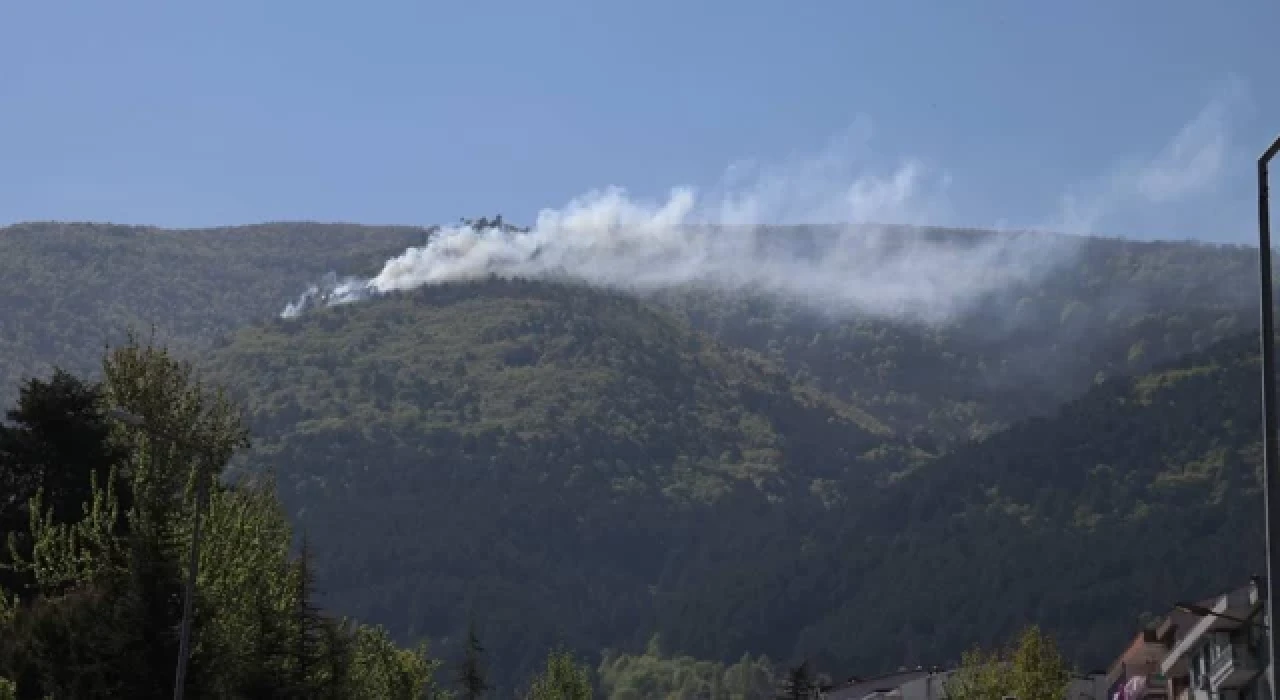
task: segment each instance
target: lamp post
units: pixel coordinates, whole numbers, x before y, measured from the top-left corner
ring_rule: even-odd
[[[1277,595],[1277,561],[1280,557],[1280,513],[1275,512],[1280,498],[1280,474],[1274,473],[1280,466],[1280,447],[1278,443],[1277,428],[1274,345],[1274,295],[1272,279],[1268,179],[1268,165],[1280,149],[1280,138],[1276,138],[1259,158],[1257,166],[1260,280],[1261,359],[1263,414],[1263,452],[1264,504],[1266,531],[1266,581],[1265,591],[1268,640],[1268,672],[1272,700],[1278,700],[1275,685],[1275,671],[1277,656],[1275,633],[1277,620],[1276,606],[1280,599]]]
[[[194,507],[191,544],[187,576],[184,588],[183,613],[180,631],[179,652],[175,675],[174,700],[183,700],[190,649],[190,640],[193,612],[193,601],[198,570],[202,512],[203,505],[207,495],[207,483],[196,470],[196,495]],[[119,408],[109,410],[109,416],[123,423],[140,429],[154,436],[162,437],[173,445],[177,445],[180,441],[151,425],[142,417]]]

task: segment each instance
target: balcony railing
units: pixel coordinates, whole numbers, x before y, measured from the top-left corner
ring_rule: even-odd
[[[1226,688],[1238,688],[1248,683],[1257,675],[1258,669],[1256,659],[1244,644],[1232,644],[1221,647],[1218,656],[1211,661],[1209,672],[1209,681],[1214,690]]]

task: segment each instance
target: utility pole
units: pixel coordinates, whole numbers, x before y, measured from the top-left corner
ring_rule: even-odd
[[[194,519],[187,575],[184,587],[183,614],[180,629],[179,652],[175,674],[174,700],[184,700],[186,677],[190,652],[190,642],[193,612],[193,602],[198,572],[202,514],[204,503],[207,498],[207,481],[197,466],[193,468],[196,484],[196,496],[193,515]],[[119,408],[109,410],[109,416],[127,425],[139,428],[149,435],[155,443],[158,436],[172,447],[179,445],[180,441],[149,424],[144,418]]]
[[[1259,157],[1257,168],[1258,189],[1259,245],[1259,262],[1261,289],[1261,360],[1263,415],[1264,506],[1266,533],[1266,582],[1265,587],[1268,645],[1268,683],[1272,700],[1278,700],[1275,686],[1277,653],[1276,636],[1278,603],[1276,566],[1280,556],[1280,514],[1276,511],[1280,498],[1280,445],[1278,443],[1277,428],[1274,345],[1274,293],[1272,276],[1269,205],[1268,168],[1270,162],[1280,150],[1279,137]]]
[[[187,576],[184,592],[183,614],[180,635],[179,655],[174,688],[174,700],[183,700],[186,681],[186,675],[190,653],[190,641],[193,612],[193,602],[199,563],[199,554],[201,530],[202,511],[207,495],[207,481],[196,467],[196,495],[194,507],[194,518]]]

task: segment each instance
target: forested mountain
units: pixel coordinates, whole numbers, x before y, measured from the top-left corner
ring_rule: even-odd
[[[1029,414],[1044,414],[1100,378],[1139,372],[1257,325],[1256,252],[1248,248],[1189,243],[1143,242],[1088,237],[1063,243],[1061,237],[1043,234],[1044,246],[1065,257],[1043,274],[1002,289],[946,323],[930,325],[841,313],[838,306],[815,310],[813,306],[723,294],[672,292],[659,299],[726,343],[757,350],[832,393],[865,408],[900,433],[917,438],[928,447],[985,435]],[[988,237],[1002,234],[962,231],[951,236]]]
[[[729,661],[747,650],[776,658],[813,657],[832,669],[880,668],[953,659],[974,641],[993,643],[1032,618],[1054,632],[1081,663],[1101,663],[1131,631],[1138,610],[1228,585],[1249,573],[1257,485],[1247,459],[1257,411],[1250,338],[1233,338],[1154,373],[1104,380],[1064,408],[937,457],[908,446],[881,422],[778,372],[773,363],[704,338],[661,309],[629,297],[568,286],[494,280],[444,286],[245,330],[213,356],[216,375],[243,388],[262,441],[253,458],[281,469],[288,503],[331,563],[319,573],[333,604],[412,636],[457,630],[465,610],[483,610],[492,624],[494,654],[523,672],[549,644],[562,640],[581,649],[636,645],[654,631],[680,652]]]
[[[711,518],[768,518],[774,504],[792,501],[818,510],[925,457],[903,447],[874,418],[798,382],[754,354],[725,348],[664,311],[631,297],[547,283],[494,280],[430,288],[360,306],[338,307],[241,331],[209,360],[210,376],[243,396],[258,443],[247,466],[275,466],[289,506],[324,557],[316,570],[327,601],[364,619],[384,620],[402,635],[440,634],[459,628],[469,610],[481,611],[493,633],[487,641],[496,656],[522,670],[558,641],[594,649],[609,642],[642,643],[651,617],[652,597],[670,557],[698,540]]]
[[[285,301],[329,269],[368,273],[376,269],[387,256],[424,240],[428,230],[409,227],[371,227],[334,224],[285,223],[197,230],[174,230],[91,223],[27,223],[0,229],[0,405],[11,404],[20,382],[56,364],[73,372],[97,371],[106,345],[120,343],[127,328],[156,329],[158,336],[174,348],[192,351],[205,347],[209,341],[244,324],[277,314]]]
[[[386,257],[425,239],[428,230],[296,224],[186,232],[92,225],[37,224],[0,231],[0,290],[0,398],[51,363],[86,371],[117,333],[149,326],[245,406],[255,445],[236,465],[274,470],[292,523],[315,545],[319,597],[327,607],[388,627],[404,642],[427,636],[443,651],[456,650],[467,619],[476,617],[503,684],[525,678],[557,642],[581,652],[640,650],[658,632],[666,653],[727,661],[762,653],[782,663],[806,655],[837,675],[953,660],[970,644],[1001,639],[1032,617],[1058,636],[1067,654],[1087,665],[1113,653],[1142,609],[1232,585],[1250,572],[1259,539],[1253,437],[1257,424],[1256,366],[1247,332],[1256,322],[1252,250],[1217,246],[1081,238],[1070,259],[1039,278],[1001,290],[947,323],[928,325],[826,310],[778,299],[681,288],[642,298],[570,284],[497,279],[440,285],[279,320],[281,306],[325,273],[372,275]],[[605,663],[618,684],[640,682]]]
[[[680,289],[657,295],[656,299],[730,346],[755,349],[834,394],[874,414],[900,434],[912,437],[927,451],[992,431],[1029,412],[1043,412],[1077,394],[1097,376],[1136,372],[1256,325],[1254,251],[1242,247],[1093,238],[1070,239],[1043,234],[1044,248],[1064,257],[1043,274],[990,296],[966,314],[938,327],[878,319],[769,298]],[[125,328],[155,329],[160,339],[195,358],[211,341],[244,325],[271,319],[292,299],[329,272],[363,277],[375,273],[387,258],[428,239],[433,229],[290,222],[216,229],[175,230],[87,223],[29,223],[0,228],[0,378],[0,400],[11,401],[20,381],[55,364],[74,371],[95,371],[105,343],[118,341]],[[981,240],[1006,233],[901,228],[904,240],[934,239]],[[811,245],[823,227],[779,227],[772,236],[792,247]]]
[[[1142,375],[1107,380],[1049,416],[1030,419],[982,441],[965,445],[877,493],[873,505],[812,519],[795,531],[725,529],[694,555],[660,619],[668,642],[699,656],[724,656],[763,629],[773,629],[780,644],[766,651],[811,655],[834,667],[864,668],[954,660],[966,644],[995,642],[1029,620],[1040,622],[1060,640],[1068,655],[1087,667],[1105,663],[1132,632],[1138,615],[1226,588],[1261,570],[1263,523],[1261,509],[1257,337],[1235,336],[1206,350]],[[770,542],[778,558],[760,556]]]

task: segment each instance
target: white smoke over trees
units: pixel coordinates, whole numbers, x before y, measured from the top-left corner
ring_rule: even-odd
[[[571,280],[638,293],[697,286],[775,295],[830,310],[935,321],[950,317],[984,295],[1011,283],[1029,281],[1064,259],[1056,237],[1014,235],[939,236],[896,224],[923,223],[944,212],[948,178],[911,159],[887,173],[861,172],[846,149],[834,148],[821,155],[769,168],[733,167],[719,187],[702,196],[692,187],[675,187],[664,201],[644,201],[617,187],[588,192],[561,208],[542,210],[529,231],[463,225],[441,228],[424,246],[410,248],[387,262],[377,276],[367,279],[329,277],[287,307],[282,315],[293,318],[311,305],[348,303],[384,293],[489,276]]]
[[[729,169],[720,184],[702,194],[693,187],[675,187],[663,201],[648,201],[615,186],[589,192],[556,209],[543,209],[529,231],[465,223],[437,230],[427,242],[388,260],[377,275],[369,279],[327,277],[285,308],[281,316],[294,317],[313,305],[349,303],[386,293],[435,284],[497,276],[572,281],[641,293],[696,287],[768,295],[804,304],[825,314],[852,314],[937,323],[955,319],[980,301],[1011,287],[1032,283],[1073,260],[1081,241],[1074,236],[1013,232],[944,232],[924,226],[947,219],[950,177],[913,158],[881,173],[863,167],[868,131],[861,122],[820,153],[769,166],[739,164]],[[1170,146],[1127,179],[1112,173],[1106,181],[1110,186],[1066,197],[1052,227],[1061,231],[1064,224],[1096,224],[1103,216],[1135,201],[1131,190],[1147,196],[1154,185],[1176,183],[1177,193],[1162,186],[1159,204],[1167,206],[1171,197],[1206,188],[1222,170],[1221,155],[1226,138],[1224,110],[1215,103],[1172,139]]]

